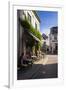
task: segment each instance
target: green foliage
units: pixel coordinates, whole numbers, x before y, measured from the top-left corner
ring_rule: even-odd
[[[39,50],[40,47],[41,49],[41,43],[39,41],[36,45],[37,50]]]
[[[42,39],[42,35],[41,34],[38,30],[34,29],[32,25],[31,25],[27,19],[20,21],[22,26],[34,35],[39,39],[41,40]]]
[[[20,20],[21,25],[25,28],[28,29],[30,29],[30,25],[27,20]]]

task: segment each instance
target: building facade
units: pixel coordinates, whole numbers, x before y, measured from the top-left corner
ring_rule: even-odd
[[[50,53],[55,54],[59,53],[58,52],[58,27],[56,26],[57,27],[53,27],[50,29],[49,40],[50,44],[49,42],[50,46],[49,44],[49,49]]]
[[[36,48],[37,44],[40,42],[40,38],[39,36],[38,38],[38,33],[40,37],[41,35],[40,34],[40,20],[36,12],[35,11],[31,11],[30,9],[30,11],[26,10],[18,10],[17,13],[17,54],[18,58],[17,56],[18,60],[19,60],[23,53],[25,57],[27,54],[28,53],[33,53],[33,51],[35,55],[36,53]]]
[[[20,19],[23,19],[21,20],[25,19],[25,16],[27,18],[30,24],[32,24],[32,25],[36,30],[40,30],[40,20],[36,12],[35,11],[31,11],[30,9],[30,11],[26,10],[21,10],[17,11],[20,13]]]
[[[45,34],[44,33],[42,34],[43,40],[42,48],[43,52],[47,54],[49,50],[49,37]]]

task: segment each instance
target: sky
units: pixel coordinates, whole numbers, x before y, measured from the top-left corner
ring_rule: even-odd
[[[54,26],[58,26],[58,12],[54,11],[37,11],[37,13],[39,17],[41,22],[40,25],[40,32],[42,33],[49,34],[50,30],[50,28]]]

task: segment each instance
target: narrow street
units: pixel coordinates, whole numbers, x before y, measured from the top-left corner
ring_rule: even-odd
[[[47,61],[45,65],[43,64],[35,74],[35,75],[32,76],[32,79],[36,79],[47,78],[57,78],[58,76],[58,66],[57,61],[58,63],[57,56],[58,55],[47,55],[48,60]]]
[[[57,65],[58,59],[57,61],[58,57],[57,55],[46,55],[46,59],[45,57],[44,59],[39,61],[39,62],[34,63],[32,67],[24,71],[23,70],[19,70],[18,73],[18,80],[22,80],[23,78],[23,80],[28,79],[40,79],[45,78],[43,79],[48,78],[57,78],[58,76],[58,63]]]

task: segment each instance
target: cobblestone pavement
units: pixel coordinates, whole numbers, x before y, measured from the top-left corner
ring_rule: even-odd
[[[18,80],[31,79],[36,79],[49,78],[57,78],[58,76],[58,66],[57,61],[58,63],[57,57],[59,56],[55,55],[46,55],[46,57],[45,58],[35,62],[34,63],[32,66],[32,67],[27,68],[23,70],[23,69],[18,71],[18,75],[17,73],[18,77]]]

